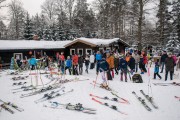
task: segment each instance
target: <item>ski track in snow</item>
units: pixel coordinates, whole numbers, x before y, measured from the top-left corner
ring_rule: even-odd
[[[11,114],[5,110],[1,110],[0,115],[0,120],[62,120],[122,120],[180,120],[180,113],[179,115],[180,107],[180,102],[173,96],[180,96],[180,86],[156,86],[152,83],[159,83],[180,82],[180,77],[179,79],[176,75],[174,80],[172,81],[169,80],[165,82],[164,79],[164,74],[160,73],[162,80],[153,80],[153,74],[154,66],[152,66],[150,70],[151,75],[149,79],[147,72],[142,76],[144,83],[132,83],[129,79],[129,74],[128,77],[128,83],[120,81],[119,75],[115,75],[114,81],[109,81],[109,86],[118,92],[117,94],[121,97],[129,100],[130,104],[124,104],[106,100],[98,99],[103,102],[106,102],[110,105],[116,105],[119,110],[128,114],[129,115],[124,115],[117,112],[107,107],[93,101],[91,96],[88,95],[91,93],[98,96],[104,97],[106,96],[110,98],[114,97],[110,92],[94,86],[90,84],[96,79],[95,69],[89,71],[89,75],[83,71],[83,75],[75,76],[66,75],[65,78],[70,79],[77,77],[81,79],[90,79],[86,81],[71,82],[63,84],[62,86],[65,86],[65,91],[70,91],[68,90],[74,89],[74,91],[58,97],[51,100],[52,101],[56,101],[64,104],[69,103],[75,104],[80,102],[85,107],[98,109],[97,110],[95,115],[93,115],[75,111],[68,110],[62,107],[59,109],[46,108],[42,105],[50,105],[49,101],[42,102],[37,104],[33,102],[42,97],[45,93],[49,93],[51,91],[40,94],[24,98],[20,98],[20,94],[30,93],[25,91],[14,94],[12,89],[18,88],[21,86],[12,86],[13,82],[22,82],[27,81],[29,86],[31,83],[31,78],[32,76],[33,84],[35,84],[35,77],[30,75],[27,80],[21,81],[14,81],[10,78],[20,75],[8,75],[8,70],[0,72],[0,99],[12,102],[24,109],[26,111],[19,112],[14,109],[15,114]],[[153,107],[140,92],[141,88],[147,95],[148,91],[148,83],[150,79],[151,87],[148,92],[153,96],[155,102],[160,109],[154,109]],[[144,99],[146,103],[152,110],[151,112],[147,111],[141,103],[137,99],[132,93],[132,91],[135,91],[137,95]],[[49,82],[50,80],[43,75],[41,75],[44,84]],[[101,78],[99,73],[97,83],[102,83]],[[24,76],[29,74],[29,70],[20,74]],[[180,74],[180,71],[175,71],[175,75]],[[150,93],[152,88],[152,94]],[[55,91],[59,89],[55,89]]]

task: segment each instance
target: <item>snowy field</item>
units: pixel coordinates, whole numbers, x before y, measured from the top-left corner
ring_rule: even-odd
[[[34,101],[42,97],[46,93],[44,93],[24,98],[20,98],[21,94],[29,93],[27,92],[22,92],[14,94],[12,89],[18,88],[21,86],[11,86],[14,82],[11,78],[18,75],[8,75],[8,70],[0,72],[0,99],[7,101],[11,101],[25,110],[23,112],[19,112],[13,109],[15,112],[15,114],[11,114],[5,110],[1,110],[0,115],[0,120],[180,120],[180,102],[173,96],[180,96],[180,86],[156,86],[152,83],[159,83],[180,82],[180,79],[178,75],[180,71],[175,71],[175,77],[173,81],[164,81],[164,74],[159,73],[162,77],[162,80],[157,79],[153,81],[153,73],[154,65],[150,69],[151,73],[150,81],[151,85],[150,94],[152,88],[152,95],[156,104],[158,105],[159,109],[154,109],[152,105],[145,98],[140,92],[141,88],[146,93],[148,93],[148,88],[149,78],[147,73],[142,75],[144,83],[132,83],[129,79],[127,83],[125,82],[121,82],[119,76],[115,75],[114,81],[109,81],[109,86],[118,92],[117,94],[121,97],[129,100],[130,104],[119,103],[112,101],[97,99],[101,101],[106,102],[110,105],[116,105],[120,111],[127,113],[129,115],[124,115],[117,112],[107,107],[95,102],[91,100],[92,97],[88,95],[91,93],[99,96],[112,98],[114,97],[109,91],[96,87],[94,88],[90,83],[96,79],[95,69],[89,70],[89,74],[87,74],[83,71],[83,75],[77,76],[79,79],[90,79],[86,81],[70,82],[62,85],[65,86],[65,90],[69,90],[74,89],[74,91],[65,95],[53,99],[50,101],[55,101],[61,103],[70,103],[74,104],[79,103],[83,104],[84,107],[94,108],[97,110],[95,115],[91,114],[82,113],[82,112],[68,110],[62,107],[59,109],[47,108],[43,105],[50,105],[49,101],[42,102],[37,104]],[[151,112],[146,110],[132,93],[132,90],[136,92],[138,96],[141,96],[152,110]],[[44,83],[48,83],[51,79],[46,78],[44,74],[41,76]],[[28,82],[27,86],[31,84],[31,75],[29,78],[23,81]],[[22,76],[29,75],[29,71],[21,72]],[[75,78],[76,76],[72,76],[66,75],[65,78],[68,79]],[[99,74],[97,82],[101,83],[101,78]],[[33,83],[35,84],[36,79],[32,76]],[[45,92],[50,94],[50,92]]]

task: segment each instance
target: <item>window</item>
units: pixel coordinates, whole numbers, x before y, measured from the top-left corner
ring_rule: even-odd
[[[86,49],[86,54],[90,54],[88,55],[92,54],[92,49]]]
[[[17,59],[22,60],[23,58],[23,54],[21,53],[14,53],[14,58]]]
[[[75,49],[70,49],[70,55],[74,55],[75,53]]]
[[[79,50],[78,48],[78,53],[79,55],[83,55],[83,49],[81,47]]]

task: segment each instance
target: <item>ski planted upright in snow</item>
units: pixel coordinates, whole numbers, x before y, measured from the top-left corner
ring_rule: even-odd
[[[132,94],[136,95],[135,96],[141,103],[148,111],[151,111],[151,108],[146,104],[145,100],[138,96],[137,95],[133,90]]]
[[[144,96],[152,105],[155,109],[158,109],[158,106],[154,103],[153,98],[148,95],[145,94],[143,90],[140,90],[140,91]]]

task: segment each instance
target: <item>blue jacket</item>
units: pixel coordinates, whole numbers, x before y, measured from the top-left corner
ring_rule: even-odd
[[[126,60],[122,58],[121,58],[119,62],[119,70],[127,70],[127,66],[128,64]]]
[[[35,58],[31,58],[29,61],[29,64],[32,65],[37,65],[37,60]]]
[[[100,72],[107,71],[109,69],[109,65],[105,59],[100,60],[97,64],[97,70],[95,71],[99,72],[100,70]]]
[[[66,61],[66,67],[71,67],[72,65],[72,61],[73,60],[69,59],[67,60]]]
[[[100,54],[96,54],[96,60],[98,61],[102,59],[102,55]]]
[[[154,73],[159,73],[159,64],[157,63],[155,63]]]

